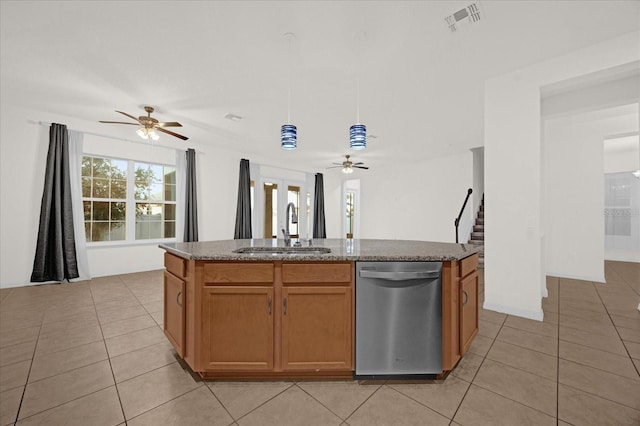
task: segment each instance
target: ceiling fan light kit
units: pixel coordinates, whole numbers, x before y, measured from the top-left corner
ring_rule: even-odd
[[[146,140],[151,139],[155,141],[159,139],[158,131],[178,138],[184,140],[188,140],[188,137],[179,134],[165,129],[165,127],[183,127],[179,122],[159,122],[156,118],[151,117],[151,113],[154,112],[154,108],[146,105],[144,108],[147,113],[147,116],[141,116],[137,117],[121,111],[115,111],[117,112],[135,121],[135,122],[99,121],[100,123],[115,124],[136,125],[141,126],[136,132],[141,138]]]

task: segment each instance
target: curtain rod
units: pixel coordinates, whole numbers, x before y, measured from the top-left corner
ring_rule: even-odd
[[[69,130],[76,131],[84,134],[116,140],[128,142],[132,143],[143,144],[148,146],[150,144],[147,142],[139,141],[118,137],[102,134],[72,129],[67,129]],[[182,152],[186,152],[187,149],[181,149],[158,144],[154,145],[152,141],[151,146],[162,147],[160,148],[171,149]],[[43,126],[50,126],[52,123],[44,121],[36,121],[28,120],[29,123],[36,124]],[[204,155],[205,153],[199,150],[195,153]]]

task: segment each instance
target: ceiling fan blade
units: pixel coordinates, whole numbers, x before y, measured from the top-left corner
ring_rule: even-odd
[[[344,164],[342,163],[337,163],[333,162],[332,164],[336,165],[337,166],[341,166]]]
[[[136,121],[137,122],[139,122],[139,120],[138,118],[124,112],[116,110],[116,112],[117,112],[126,116]]]
[[[157,127],[182,127],[182,125],[178,122],[159,122],[154,125]]]
[[[365,163],[361,162],[357,162],[352,164],[355,166],[358,165],[362,165]]]
[[[141,124],[137,123],[124,122],[112,121],[98,121],[101,123],[117,124],[134,125],[138,126]]]
[[[160,132],[162,132],[181,139],[184,140],[188,140],[188,137],[186,137],[177,133],[164,129],[160,127],[156,127],[155,130],[157,130]]]
[[[329,169],[343,167],[342,165],[339,165],[335,166],[327,167],[327,169]]]
[[[354,166],[356,165],[352,166],[352,167],[362,169],[369,169],[369,167],[361,166]]]

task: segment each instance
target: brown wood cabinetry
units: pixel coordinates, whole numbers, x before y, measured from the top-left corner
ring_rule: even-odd
[[[247,286],[208,286],[203,289],[202,300],[202,315],[203,321],[201,345],[203,366],[206,370],[272,370],[273,363],[273,288],[264,286],[257,287]]]
[[[478,255],[474,254],[459,261],[445,262],[443,266],[443,368],[446,371],[453,369],[463,355],[467,351],[478,331]]]
[[[179,356],[184,357],[185,353],[185,316],[186,312],[185,305],[185,294],[186,286],[185,279],[186,271],[184,266],[185,262],[183,259],[165,253],[164,292],[164,321],[163,325],[164,333],[175,348]]]
[[[187,260],[165,252],[164,294],[164,332],[179,354],[194,371],[207,378],[246,378],[351,377],[354,367],[354,262],[290,262],[277,260],[270,262],[230,262],[207,260]],[[452,370],[470,345],[478,330],[478,291],[477,253],[459,261],[443,261],[442,306],[443,371]]]
[[[281,361],[283,370],[309,371],[332,370],[353,370],[353,290],[354,270],[352,262],[330,263],[315,263],[283,263],[282,268],[282,350]]]

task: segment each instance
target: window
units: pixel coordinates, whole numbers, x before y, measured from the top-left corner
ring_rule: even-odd
[[[127,241],[175,238],[176,202],[176,170],[174,166],[137,162],[130,160],[117,159],[89,156],[84,156],[82,164],[82,179],[85,232],[88,242]]]

